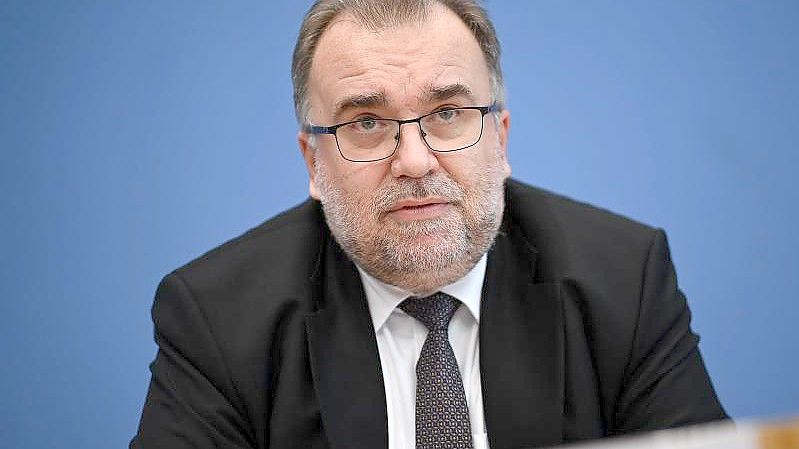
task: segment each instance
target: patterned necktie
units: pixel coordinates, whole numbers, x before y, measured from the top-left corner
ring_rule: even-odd
[[[448,338],[448,325],[454,313],[460,304],[458,300],[444,293],[439,292],[427,297],[407,299],[400,304],[401,309],[425,325],[429,331],[416,366],[416,374],[417,378],[415,424],[416,436],[416,449],[469,449],[473,447],[467,403],[460,373],[456,359]]]

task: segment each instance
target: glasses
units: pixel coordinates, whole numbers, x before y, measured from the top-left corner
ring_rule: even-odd
[[[473,146],[480,140],[483,131],[484,115],[500,110],[496,103],[489,106],[477,106],[442,109],[413,119],[401,120],[394,119],[364,118],[327,127],[310,125],[303,126],[304,131],[311,134],[331,134],[335,137],[338,149],[344,159],[354,162],[370,162],[382,160],[391,157],[399,146],[401,125],[418,122],[423,140],[430,150],[441,153],[458,151]]]

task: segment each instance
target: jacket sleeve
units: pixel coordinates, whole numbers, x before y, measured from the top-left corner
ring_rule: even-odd
[[[690,328],[690,313],[683,293],[678,289],[676,276],[670,256],[665,234],[659,230],[654,235],[644,267],[637,323],[629,360],[624,377],[624,385],[617,402],[611,433],[621,433],[668,428],[728,418],[716,395],[698,349],[699,338]]]
[[[143,449],[167,448],[171,449],[192,448],[252,448],[255,440],[235,388],[230,378],[225,361],[205,315],[195,300],[189,287],[177,273],[171,273],[159,284],[152,312],[158,352],[150,367],[152,376],[137,434],[130,443],[130,448]]]

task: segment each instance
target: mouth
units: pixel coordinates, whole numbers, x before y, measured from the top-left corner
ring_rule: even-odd
[[[397,221],[401,222],[430,219],[436,218],[443,214],[451,207],[451,203],[445,199],[437,198],[428,198],[424,199],[410,199],[399,201],[388,211],[388,215]]]

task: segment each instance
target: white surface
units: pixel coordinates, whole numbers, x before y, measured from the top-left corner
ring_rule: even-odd
[[[740,424],[724,423],[716,424],[700,425],[670,430],[659,431],[639,436],[621,437],[568,446],[567,447],[573,449],[722,449],[758,449],[758,432],[756,426],[749,424]]]

